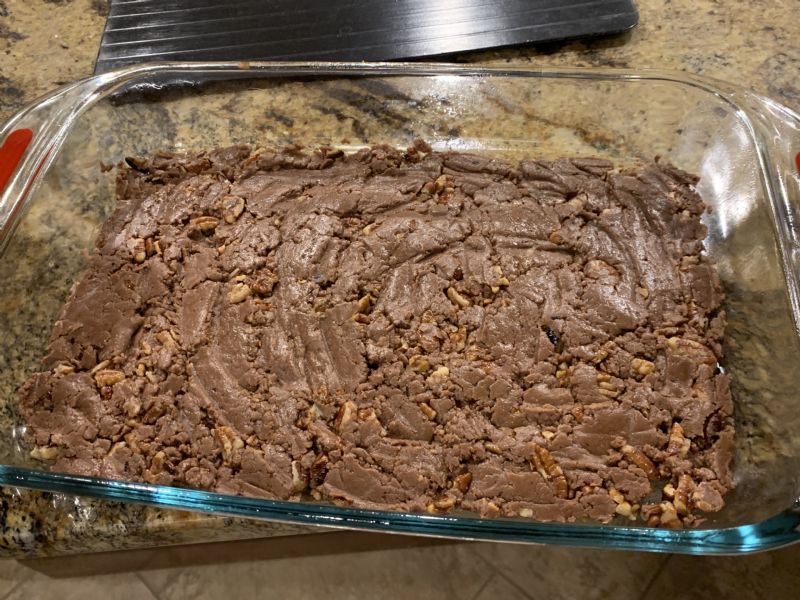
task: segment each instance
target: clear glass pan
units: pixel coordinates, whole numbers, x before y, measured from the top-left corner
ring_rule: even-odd
[[[800,184],[800,117],[783,106],[734,86],[680,74],[607,70],[540,70],[423,64],[250,63],[148,64],[94,77],[61,88],[18,113],[0,131],[0,140],[32,138],[18,165],[6,147],[6,169],[12,170],[0,200],[0,484],[57,492],[296,523],[458,538],[696,553],[741,553],[772,548],[800,539],[800,405],[798,259]],[[329,144],[347,149],[377,143],[405,146],[419,136],[438,150],[459,149],[502,157],[583,155],[602,156],[623,164],[660,157],[702,177],[698,189],[710,207],[706,248],[717,264],[727,295],[728,327],[724,368],[732,375],[738,429],[734,469],[737,487],[728,495],[726,507],[696,530],[665,530],[626,525],[551,524],[519,520],[377,512],[308,503],[270,501],[153,485],[79,477],[44,471],[29,456],[15,409],[18,386],[36,369],[61,306],[84,266],[83,257],[114,201],[113,174],[101,172],[100,164],[113,164],[126,156],[238,143],[266,146]]]

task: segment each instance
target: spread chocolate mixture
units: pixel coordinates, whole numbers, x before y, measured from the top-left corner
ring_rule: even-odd
[[[253,152],[244,145],[188,155],[158,154],[151,160],[130,159],[118,178],[118,207],[102,229],[87,268],[56,324],[44,366],[22,389],[22,408],[37,458],[54,460],[54,470],[280,499],[312,498],[360,507],[441,513],[462,509],[486,516],[520,516],[544,521],[607,520],[620,516],[666,526],[692,525],[723,506],[723,495],[731,485],[732,409],[728,378],[718,368],[724,324],[719,280],[712,263],[702,254],[704,204],[692,187],[697,178],[661,163],[621,172],[601,159],[524,160],[517,164],[468,154],[436,153],[421,142],[405,152],[381,146],[348,155],[328,149]]]

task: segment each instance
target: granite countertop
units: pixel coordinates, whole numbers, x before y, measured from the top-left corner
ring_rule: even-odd
[[[755,4],[741,0],[722,2],[718,0],[639,0],[640,26],[624,35],[602,39],[478,53],[461,58],[493,64],[651,68],[680,70],[737,82],[800,111],[800,85],[798,78],[800,26],[791,3]],[[0,556],[42,556],[204,541],[242,539],[308,532],[306,528],[82,499],[13,489],[0,489]],[[32,100],[57,86],[91,74],[108,8],[106,0],[0,0],[0,49],[5,55],[0,66],[0,122]]]

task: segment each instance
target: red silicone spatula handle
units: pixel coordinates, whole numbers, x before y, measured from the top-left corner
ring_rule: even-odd
[[[14,173],[33,137],[33,130],[24,128],[12,131],[6,138],[2,146],[0,146],[0,194],[4,190]]]

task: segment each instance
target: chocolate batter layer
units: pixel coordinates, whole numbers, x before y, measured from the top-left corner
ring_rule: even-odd
[[[723,494],[731,487],[732,409],[728,378],[718,369],[725,318],[718,275],[702,252],[704,204],[694,190],[695,177],[660,163],[620,172],[601,159],[524,160],[517,164],[468,154],[436,153],[420,142],[405,153],[382,145],[346,156],[340,151],[256,151],[242,145],[198,154],[158,154],[151,160],[128,159],[118,178],[118,206],[101,231],[84,277],[77,283],[56,327],[42,369],[21,390],[21,405],[37,458],[54,461],[53,470],[279,499],[312,498],[368,508],[443,513],[464,509],[485,516],[518,516],[550,521],[641,519],[652,525],[690,526],[723,506]]]

